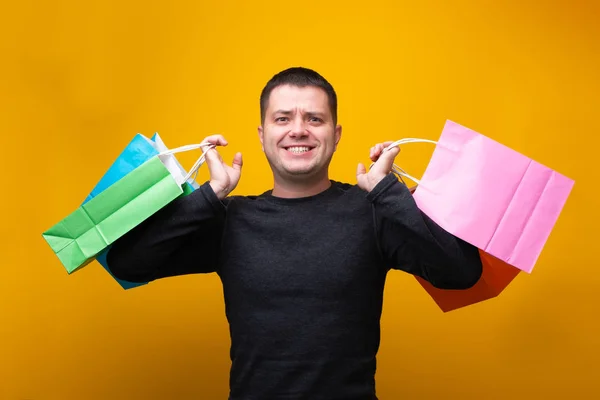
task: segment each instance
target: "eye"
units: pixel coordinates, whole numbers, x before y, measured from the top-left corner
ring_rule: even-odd
[[[324,121],[320,118],[316,117],[312,117],[308,120],[311,122],[323,123],[322,122]]]
[[[288,118],[286,117],[278,117],[274,120],[277,122],[283,122],[287,121]]]

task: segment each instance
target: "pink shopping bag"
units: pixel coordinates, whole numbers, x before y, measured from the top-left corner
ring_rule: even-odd
[[[518,271],[531,272],[571,192],[574,181],[518,152],[483,135],[451,121],[447,121],[422,179],[418,180],[400,170],[399,174],[414,180],[418,185],[413,195],[419,208],[445,230],[470,243],[491,256],[485,258],[483,281],[490,276],[499,275],[485,268],[507,268],[499,265],[506,263]],[[457,308],[485,299],[482,295],[472,296],[476,291],[489,284],[481,282],[472,289],[461,291],[449,291],[436,289],[423,280],[419,281],[444,310],[441,298],[454,297],[453,306],[447,309]],[[496,296],[512,279],[497,279],[498,284],[491,286],[487,298]],[[418,139],[408,139],[404,142],[422,141]]]

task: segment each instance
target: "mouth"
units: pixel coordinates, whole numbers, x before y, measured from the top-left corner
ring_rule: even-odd
[[[292,146],[284,147],[284,149],[288,152],[297,155],[305,154],[309,152],[315,148],[312,146],[308,146],[306,145],[302,146],[294,145],[296,146]]]

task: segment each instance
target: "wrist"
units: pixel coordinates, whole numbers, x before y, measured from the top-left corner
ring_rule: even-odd
[[[222,185],[220,185],[211,181],[208,183],[219,200],[223,200],[228,194],[227,187],[223,188]]]
[[[367,194],[367,198],[371,201],[375,201],[378,197],[387,191],[392,187],[396,185],[405,186],[401,184],[393,173],[390,173],[386,175],[375,184]]]
[[[383,176],[373,177],[368,181],[369,187],[367,188],[369,193],[373,191],[386,176],[387,175],[381,175]]]

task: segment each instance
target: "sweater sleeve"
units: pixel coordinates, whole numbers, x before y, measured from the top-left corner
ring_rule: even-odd
[[[218,264],[218,254],[226,210],[226,203],[219,200],[211,187],[207,182],[188,195],[176,199],[113,243],[107,254],[107,266],[116,278],[132,282],[148,282],[161,278],[186,274],[216,272]]]
[[[419,209],[409,189],[390,173],[367,195],[367,199],[372,203],[379,247],[385,260],[391,268],[401,270],[423,278],[436,287],[442,289],[466,289],[471,287],[481,278],[482,266],[478,249],[470,244],[444,230]]]

